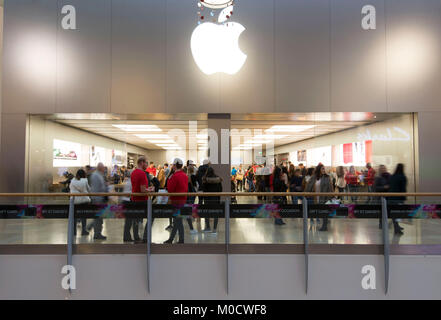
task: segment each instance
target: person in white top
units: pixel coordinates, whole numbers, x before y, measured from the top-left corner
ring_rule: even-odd
[[[83,169],[79,169],[76,174],[76,177],[71,181],[70,186],[70,193],[90,193],[90,188],[86,177],[86,173]],[[76,228],[78,220],[81,220],[82,228],[82,236],[86,236],[90,234],[86,229],[86,224],[87,222],[85,217],[80,219],[75,219],[74,235],[76,235]],[[74,204],[77,205],[82,204],[86,204],[91,202],[90,196],[78,196],[74,198]]]

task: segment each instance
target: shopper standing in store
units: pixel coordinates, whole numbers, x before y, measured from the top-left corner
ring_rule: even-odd
[[[83,169],[79,169],[76,174],[75,178],[71,181],[70,186],[70,193],[89,193],[90,189],[86,175],[86,173]],[[80,219],[75,219],[74,228],[74,235],[78,234],[77,233],[77,225],[78,221],[81,221],[82,231],[81,235],[84,236],[90,235],[86,228],[87,226],[87,221],[85,217]],[[83,204],[87,204],[91,202],[90,196],[78,196],[74,198],[74,204],[76,205]]]
[[[343,166],[338,166],[336,172],[336,179],[335,186],[339,193],[344,193],[346,189],[347,183],[345,179],[345,174]],[[338,197],[342,200],[343,200],[343,196]]]
[[[132,193],[145,193],[153,191],[153,187],[149,187],[149,183],[146,172],[147,166],[147,160],[143,157],[139,157],[137,161],[137,165],[136,169],[132,172],[130,180],[131,180],[132,189]],[[148,196],[132,196],[131,199],[132,202],[139,202],[144,203],[148,201]],[[146,242],[147,238],[147,229],[148,223],[146,223],[142,242]],[[130,225],[126,227],[130,230],[130,226]],[[129,236],[126,233],[125,236]],[[134,236],[136,237],[136,233]],[[152,221],[153,224],[153,218]],[[132,222],[133,224],[133,219]]]
[[[301,163],[299,165],[299,169],[301,170],[301,174],[304,178],[307,174],[307,168],[303,165],[305,164]]]
[[[250,166],[247,171],[246,177],[248,185],[248,192],[255,192],[255,188],[254,179],[255,176],[253,167]]]
[[[222,192],[222,178],[216,175],[213,168],[209,167],[207,170],[206,174],[203,178],[203,183],[202,187],[204,192],[211,192],[209,193],[218,192]],[[213,230],[211,230],[210,225],[210,219],[206,217],[205,222],[205,227],[203,232],[211,232],[212,236],[217,234],[218,218],[214,218]],[[204,204],[220,204],[220,196],[215,196],[213,197],[204,197]]]
[[[99,162],[96,169],[91,175],[90,180],[91,193],[104,193],[108,192],[108,187],[106,182],[105,177],[106,168],[103,163]],[[90,231],[93,226],[94,232],[94,240],[105,240],[108,238],[103,235],[102,236],[103,220],[101,217],[96,217],[92,223],[87,226],[87,230]],[[108,197],[102,196],[92,196],[91,200],[93,204],[106,204],[108,201]]]
[[[208,159],[204,159],[206,160],[203,160],[202,164],[198,169],[196,176],[198,185],[198,191],[201,192],[203,191],[202,184],[203,186],[203,178],[205,175],[210,165],[210,163]],[[201,205],[204,201],[203,197],[199,197],[198,201]]]
[[[123,241],[126,242],[134,242],[132,241],[138,242],[141,240],[139,236],[139,224],[141,219],[133,218],[129,218],[125,218],[123,233]],[[131,172],[126,173],[127,178],[124,183],[123,193],[132,193]],[[130,204],[131,200],[130,196],[120,197],[122,205]],[[133,239],[130,233],[131,228],[133,233]]]
[[[312,177],[314,173],[315,168],[311,168],[313,167],[307,169],[305,175],[302,174],[303,178],[302,187],[303,190],[305,190],[307,185],[309,181]]]
[[[284,188],[284,189],[286,193],[289,189],[289,178],[288,167],[284,166],[282,168],[282,180],[285,185]],[[287,204],[287,198],[286,196],[282,198],[283,204]]]
[[[348,187],[348,191],[351,193],[355,193],[359,191],[359,173],[357,173],[354,166],[350,166],[349,172],[346,174],[345,179]],[[357,202],[358,198],[357,196],[351,196],[351,200],[354,204],[355,203]]]
[[[273,173],[270,177],[270,181],[271,191],[277,193],[281,193],[286,192],[287,188],[287,184],[285,180],[285,174],[279,166],[275,166]],[[286,196],[274,196],[272,200],[273,200],[273,203],[281,205],[282,204],[286,204]],[[280,218],[275,218],[275,224],[278,225],[285,225],[285,222]]]
[[[381,193],[385,193],[390,192],[391,187],[390,184],[391,176],[389,172],[387,170],[386,166],[380,164],[379,168],[378,173],[375,178],[374,185],[374,192]],[[394,233],[397,234],[403,234],[402,229],[399,225],[396,219],[392,219],[393,221],[394,229]],[[382,223],[382,218],[380,214],[379,221],[379,227],[381,230],[383,226]],[[381,202],[381,198],[377,196],[376,201],[379,205]],[[398,175],[397,178],[399,177]]]
[[[154,162],[150,162],[150,164],[148,168],[147,167],[146,172],[148,172],[152,177],[156,177],[157,170],[154,164]]]
[[[165,173],[165,171],[163,167],[159,165],[158,168],[158,173],[157,177],[159,184],[159,189],[164,189],[166,176]]]
[[[290,192],[302,192],[303,190],[302,184],[303,180],[303,178],[301,175],[301,170],[299,169],[295,169],[294,174],[290,181]],[[301,198],[297,196],[292,196],[292,203],[294,204],[298,204],[298,200]]]
[[[367,171],[366,179],[365,180],[368,187],[368,192],[373,192],[374,190],[374,185],[376,172],[375,171],[372,167],[371,163],[367,163],[366,165]],[[374,198],[372,197],[368,197],[367,202],[369,203],[374,202]]]
[[[165,177],[167,178],[170,172],[170,169],[168,163],[165,163],[163,167],[164,169]]]
[[[183,161],[177,157],[173,162],[173,168],[175,172],[173,174],[167,182],[167,189],[169,193],[187,193],[188,191],[189,180],[187,175],[183,171]],[[183,244],[184,242],[184,228],[182,220],[182,217],[178,216],[173,218],[173,228],[169,239],[163,243],[169,244],[173,243],[174,238],[177,232],[179,235],[179,239],[178,243]],[[187,196],[170,196],[170,204],[174,205],[178,211],[179,215],[181,209],[185,204],[187,200]]]
[[[308,182],[306,187],[305,192],[326,193],[334,192],[334,187],[333,189],[331,178],[326,172],[325,167],[320,163],[316,168],[314,174]],[[317,204],[324,204],[331,198],[328,196],[318,196],[313,200]],[[328,223],[328,219],[326,216],[323,220],[323,224],[319,231],[327,231]]]
[[[404,173],[404,165],[401,163],[399,163],[396,168],[395,172],[390,178],[390,187],[389,191],[392,193],[407,193],[407,178]],[[399,196],[397,197],[388,197],[388,202],[393,205],[403,205],[406,200],[406,196]],[[400,227],[397,221],[394,218],[394,230],[395,234],[402,235],[404,228]]]
[[[244,171],[242,167],[242,165],[240,165],[238,169],[236,174],[237,190],[238,192],[242,192],[244,188],[243,185],[244,175]]]
[[[189,165],[185,171],[184,169],[184,173],[186,173],[188,177],[188,192],[191,193],[195,193],[197,189],[196,174],[195,176],[196,171],[196,167],[191,163],[193,163],[190,159],[189,163],[188,161]],[[194,228],[193,223],[193,219],[191,216],[187,218],[187,220],[190,230],[190,234],[196,234],[199,232],[195,229]],[[188,197],[187,198],[187,204],[194,204],[195,202],[196,197],[194,196],[190,196]]]
[[[167,190],[167,185],[169,180],[173,175],[175,171],[175,166],[172,166],[169,171],[168,175],[166,177],[164,189]],[[169,218],[169,225],[164,229],[167,230],[172,230],[173,228],[173,218]]]

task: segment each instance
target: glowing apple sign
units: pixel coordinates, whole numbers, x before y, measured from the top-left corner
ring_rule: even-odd
[[[197,65],[203,73],[210,75],[219,72],[226,73],[232,75],[238,72],[242,67],[248,57],[239,49],[239,39],[240,35],[245,29],[241,24],[234,22],[230,22],[223,24],[218,24],[207,22],[198,26],[193,32],[191,39],[191,48],[194,59]]]

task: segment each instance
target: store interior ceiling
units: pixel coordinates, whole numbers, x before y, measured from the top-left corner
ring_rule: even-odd
[[[171,130],[179,130],[189,138],[190,122],[197,125],[197,140],[199,149],[207,148],[207,135],[206,131],[208,124],[207,114],[172,114],[128,115],[102,114],[55,114],[43,116],[48,120],[140,147],[150,150],[168,150],[182,148],[179,137],[183,134],[170,134]],[[232,144],[232,150],[250,150],[253,146],[267,144],[270,140],[276,147],[368,124],[393,118],[400,114],[388,113],[348,113],[294,113],[272,114],[231,114]],[[234,138],[238,134],[242,134],[240,139]],[[247,136],[243,136],[244,132]]]

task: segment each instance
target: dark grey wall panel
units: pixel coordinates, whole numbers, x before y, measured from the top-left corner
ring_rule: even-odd
[[[259,1],[253,0],[240,0],[235,7],[232,21],[241,23],[246,29],[242,34],[240,40],[240,46],[242,51],[248,56],[245,64],[241,70],[236,74],[232,76],[226,74],[222,74],[221,79],[221,107],[223,112],[229,112],[236,113],[240,110],[246,110],[250,112],[275,112],[274,99],[274,17],[274,0]]]
[[[330,111],[330,17],[329,1],[320,0],[276,0],[275,42],[276,52],[275,82],[276,94],[276,111],[283,112],[308,111]]]
[[[439,139],[441,135],[441,127],[439,124],[441,117],[441,112],[418,112],[418,139],[419,161],[419,185],[418,192],[435,192],[441,188],[441,171],[439,168],[439,162],[441,158],[441,151]]]
[[[110,36],[111,32],[110,24],[111,20],[111,1],[103,0],[86,1],[82,0],[61,0],[58,2],[59,8],[59,19],[57,52],[58,58],[57,78],[58,82],[57,99],[57,112],[110,112],[111,62],[110,58],[111,48]],[[62,30],[61,25],[61,7],[68,4],[75,6],[77,19],[77,30]]]
[[[112,113],[140,113],[165,112],[165,69],[166,59],[165,50],[166,46],[165,42],[166,20],[165,13],[166,1],[148,0],[130,0],[130,6],[126,0],[113,0],[112,15]]]
[[[331,0],[331,7],[331,96],[331,111],[386,111],[385,38],[384,7],[384,0]],[[361,9],[368,4],[373,5],[376,9],[376,30],[363,30],[361,24],[362,18]]]
[[[208,76],[202,73],[194,62],[191,51],[190,44],[191,36],[193,31],[197,25],[197,1],[189,0],[168,0],[166,17],[167,21],[167,51],[166,55],[167,59],[166,74],[166,109],[168,113],[181,112],[222,112],[220,109],[220,78],[219,74]]]
[[[3,114],[1,118],[0,171],[0,192],[14,192],[18,193],[25,192],[25,183],[27,174],[25,174],[27,161],[26,157],[27,153],[26,149],[27,143],[28,116],[24,114]]]
[[[441,0],[386,0],[387,54],[387,65],[388,111],[397,112],[414,111],[441,110]]]
[[[56,34],[57,4],[56,0],[38,0],[34,1],[20,0],[8,0],[5,4],[4,32],[3,79],[3,113],[51,113],[55,112],[56,60]]]

